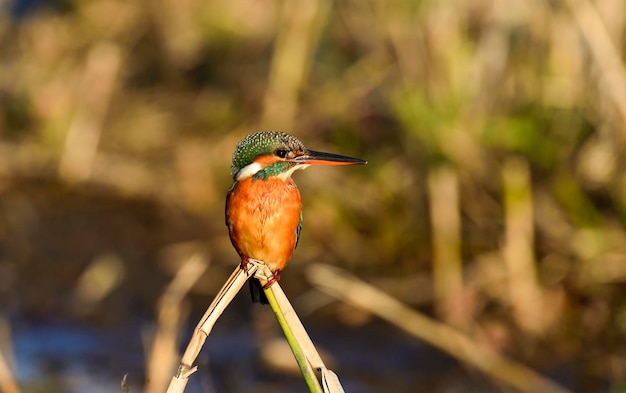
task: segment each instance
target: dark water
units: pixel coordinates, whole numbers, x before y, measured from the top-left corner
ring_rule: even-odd
[[[18,321],[13,324],[13,349],[15,354],[16,376],[25,391],[56,392],[108,392],[120,390],[120,382],[125,372],[139,376],[143,373],[142,366],[144,360],[139,331],[130,327],[110,327],[106,329],[79,324],[71,321],[30,321]]]
[[[110,325],[105,328],[68,321],[42,321],[24,320],[13,323],[13,347],[18,378],[25,391],[50,392],[106,392],[119,391],[121,378],[127,373],[131,391],[142,391],[143,383],[145,362],[142,333],[149,325],[149,321],[133,320],[121,326]],[[427,387],[436,391],[449,391],[444,386],[452,387],[469,378],[470,385],[493,391],[485,380],[459,367],[453,360],[409,337],[397,333],[382,323],[373,323],[364,327],[350,328],[310,323],[309,332],[317,346],[332,357],[333,367],[347,392],[420,391]],[[273,391],[296,392],[306,391],[305,385],[297,376],[270,370],[259,363],[256,339],[250,325],[240,324],[225,313],[226,323],[217,326],[207,342],[198,362],[200,369],[191,379],[187,392],[202,392],[210,388],[220,392],[253,391]]]

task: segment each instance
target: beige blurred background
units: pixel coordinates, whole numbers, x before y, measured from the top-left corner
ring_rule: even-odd
[[[281,282],[349,392],[508,392],[513,390],[360,309],[338,302],[316,290],[307,277],[307,265],[326,263],[341,267],[410,306],[460,331],[476,343],[524,364],[573,391],[618,392],[626,390],[626,162],[623,157],[626,146],[626,4],[621,0],[489,1],[282,1],[166,0],[0,1],[0,346],[24,392],[95,392],[116,389],[127,371],[132,391],[149,390],[145,375],[170,375],[171,359],[163,360],[165,371],[154,371],[153,340],[166,330],[171,354],[183,347],[195,322],[238,262],[224,227],[223,207],[232,151],[244,135],[261,130],[284,130],[297,136],[310,148],[368,159],[366,167],[314,168],[294,175],[304,198],[304,225],[300,245]],[[305,391],[296,373],[274,365],[263,356],[290,360],[289,353],[263,350],[279,335],[270,310],[251,306],[244,292],[224,316],[191,391]],[[194,253],[200,252],[204,264],[168,317],[161,314],[167,286]]]

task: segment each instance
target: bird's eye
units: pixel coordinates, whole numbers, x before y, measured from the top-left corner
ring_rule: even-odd
[[[288,154],[288,151],[285,149],[278,149],[277,151],[276,149],[275,155],[281,158],[286,158]]]

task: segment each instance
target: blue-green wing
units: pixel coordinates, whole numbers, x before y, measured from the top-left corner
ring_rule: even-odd
[[[294,249],[297,248],[297,247],[299,240],[303,222],[303,218],[302,211],[300,211],[300,218],[299,223],[296,230],[296,240]]]

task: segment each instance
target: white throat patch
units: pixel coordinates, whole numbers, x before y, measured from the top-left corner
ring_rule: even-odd
[[[241,169],[237,174],[236,180],[239,181],[253,176],[259,171],[264,168],[258,163],[254,162],[250,164]]]
[[[307,168],[311,165],[309,164],[302,165],[301,163],[301,165],[297,165],[291,168],[283,173],[282,173],[277,177],[284,181],[288,179],[296,170],[302,170]]]

